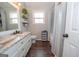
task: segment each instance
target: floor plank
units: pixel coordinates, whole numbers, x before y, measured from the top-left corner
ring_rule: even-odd
[[[32,47],[31,48],[26,56],[27,57],[54,57],[54,56],[51,52],[51,48],[49,42],[50,41],[36,41],[36,43],[32,45]]]

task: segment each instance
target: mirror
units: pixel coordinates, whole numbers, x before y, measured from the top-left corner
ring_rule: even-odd
[[[11,30],[18,29],[18,16],[17,9],[7,2],[0,2],[0,32],[3,31]]]

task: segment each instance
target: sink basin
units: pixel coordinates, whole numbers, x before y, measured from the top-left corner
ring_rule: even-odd
[[[24,36],[28,34],[26,33],[20,33],[16,35],[20,36]]]
[[[17,34],[13,35],[15,34],[11,35],[0,37],[0,44],[1,46],[4,45],[9,42],[17,38],[22,38],[28,34],[29,34],[29,32],[26,32]]]
[[[2,45],[14,39],[15,38],[17,37],[14,35],[8,35],[10,36],[2,37],[0,39],[0,45]]]

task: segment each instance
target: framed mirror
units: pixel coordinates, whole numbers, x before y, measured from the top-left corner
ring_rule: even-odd
[[[5,31],[18,29],[18,14],[17,9],[7,2],[0,2],[0,32]]]

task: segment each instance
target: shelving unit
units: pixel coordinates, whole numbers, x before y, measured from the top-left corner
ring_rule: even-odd
[[[48,31],[45,30],[41,32],[41,37],[42,41],[47,41],[48,37]]]

